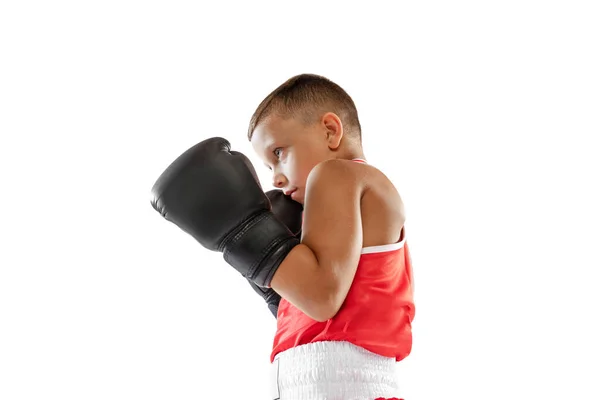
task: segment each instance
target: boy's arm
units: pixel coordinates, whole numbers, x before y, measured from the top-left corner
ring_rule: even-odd
[[[302,239],[302,243],[294,248],[283,261],[271,281],[271,287],[278,293],[308,316],[318,321],[324,321],[331,318],[337,313],[345,299],[352,283],[358,265],[362,244],[362,229],[360,203],[364,188],[361,181],[345,161],[330,160],[317,165],[310,174],[307,181]]]

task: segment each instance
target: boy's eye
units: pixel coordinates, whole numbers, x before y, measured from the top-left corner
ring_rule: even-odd
[[[281,148],[277,148],[273,150],[273,153],[278,159],[281,155],[281,153],[283,149]]]

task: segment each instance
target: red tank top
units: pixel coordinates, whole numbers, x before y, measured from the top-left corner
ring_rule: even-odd
[[[347,341],[374,353],[400,361],[410,354],[412,347],[412,337],[411,324],[415,314],[413,295],[413,277],[411,260],[403,228],[400,242],[393,244],[363,248],[355,276],[351,287],[342,306],[336,315],[328,321],[318,322],[310,318],[282,297],[279,305],[277,319],[277,327],[271,357],[271,363],[278,353],[300,345],[322,341]],[[361,163],[365,160],[353,160]]]

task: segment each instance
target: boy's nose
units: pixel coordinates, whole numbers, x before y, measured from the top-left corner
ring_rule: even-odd
[[[284,187],[286,182],[285,178],[280,174],[276,175],[275,175],[273,179],[273,186],[280,189]]]

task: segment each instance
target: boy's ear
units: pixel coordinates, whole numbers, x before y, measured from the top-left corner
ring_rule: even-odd
[[[328,112],[323,115],[322,120],[323,125],[327,131],[327,136],[328,144],[330,149],[335,150],[339,147],[344,133],[343,129],[343,125],[341,120],[336,114],[331,112]]]

